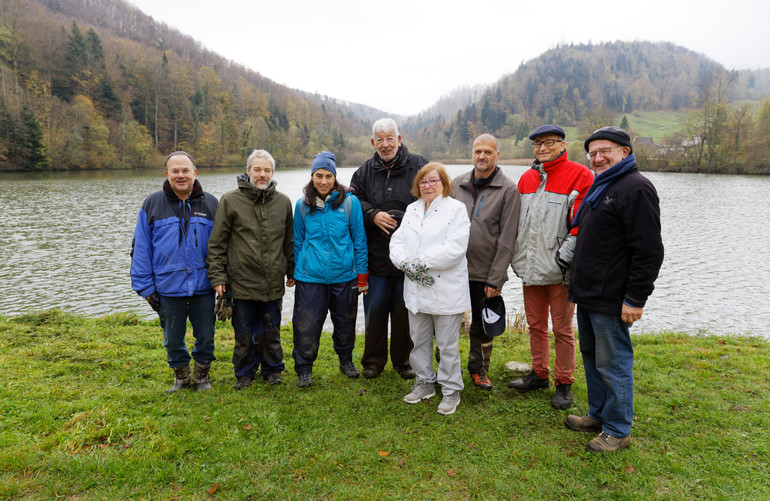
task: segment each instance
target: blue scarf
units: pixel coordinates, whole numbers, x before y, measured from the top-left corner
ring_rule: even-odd
[[[620,177],[626,174],[636,166],[635,157],[634,153],[630,155],[617,164],[612,167],[595,178],[590,188],[573,219],[572,228],[579,226],[579,219],[585,205],[589,204],[592,208],[596,208],[608,188]]]

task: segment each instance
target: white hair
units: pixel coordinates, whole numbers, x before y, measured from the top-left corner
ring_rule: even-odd
[[[382,118],[374,122],[372,129],[372,137],[374,138],[377,132],[383,132],[387,133],[392,129],[397,137],[399,135],[398,128],[396,122],[391,118]]]
[[[246,169],[249,169],[253,161],[257,158],[262,158],[266,159],[270,162],[272,170],[275,171],[275,161],[271,154],[267,151],[263,149],[258,149],[260,150],[255,150],[251,153],[247,159],[246,165]]]

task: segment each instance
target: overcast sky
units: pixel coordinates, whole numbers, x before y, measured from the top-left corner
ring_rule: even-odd
[[[766,0],[697,1],[653,0],[630,2],[586,0],[531,2],[508,0],[480,0],[460,2],[452,0],[391,0],[379,2],[368,0],[215,0],[128,0],[150,16],[195,38],[214,52],[242,64],[279,83],[295,88],[372,106],[391,113],[406,115],[418,113],[458,86],[493,83],[503,75],[514,72],[519,65],[562,43],[583,43],[621,40],[669,41],[705,55],[731,69],[770,68],[770,2]]]

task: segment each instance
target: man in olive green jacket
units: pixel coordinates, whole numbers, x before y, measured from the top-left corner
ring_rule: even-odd
[[[281,383],[281,373],[284,369],[283,356],[280,340],[280,326],[282,299],[285,292],[284,283],[290,287],[294,285],[293,222],[291,202],[289,198],[276,190],[276,183],[272,180],[275,164],[273,157],[265,150],[255,150],[247,159],[246,173],[237,177],[238,189],[224,194],[221,198],[209,243],[207,260],[210,283],[221,296],[231,293],[233,301],[232,320],[235,337],[233,360],[237,390],[250,386],[255,378],[257,369],[260,365],[263,378],[270,384]]]

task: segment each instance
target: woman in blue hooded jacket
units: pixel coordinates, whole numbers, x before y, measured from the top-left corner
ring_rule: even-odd
[[[312,383],[312,366],[317,357],[322,328],[328,312],[332,315],[334,348],[339,358],[340,370],[351,379],[360,376],[352,360],[355,338],[355,329],[359,294],[368,291],[368,267],[366,237],[361,206],[358,199],[336,180],[336,158],[332,152],[324,151],[314,157],[310,181],[304,189],[304,197],[297,201],[294,216],[294,242],[296,291],[293,318],[294,349],[292,353],[300,387],[309,387]]]

